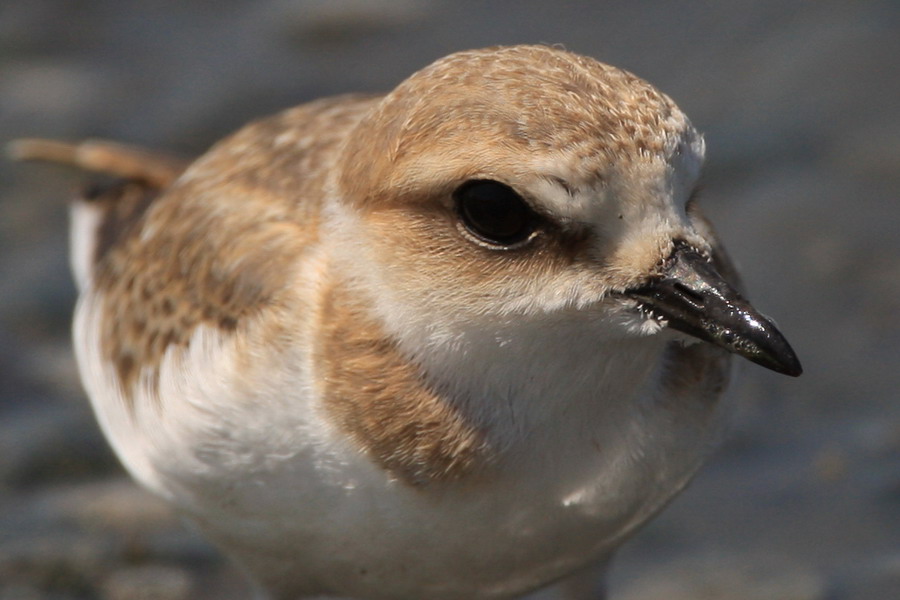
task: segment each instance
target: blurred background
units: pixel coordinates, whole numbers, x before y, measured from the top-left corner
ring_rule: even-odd
[[[665,1],[289,0],[146,1],[110,0],[33,0],[0,2],[0,144],[21,135],[71,139],[105,137],[193,156],[250,119],[321,96],[343,92],[388,90],[413,71],[452,51],[498,44],[551,42],[633,71],[670,94],[706,136],[709,157],[702,202],[742,270],[753,302],[775,317],[807,369],[796,381],[742,362],[729,398],[739,406],[726,444],[690,488],[624,548],[612,572],[613,600],[827,600],[900,598],[900,117],[900,4],[895,1]],[[102,440],[78,383],[68,337],[75,294],[67,266],[65,201],[83,181],[79,174],[57,167],[0,162],[0,599],[238,599],[249,593],[231,567],[155,500],[130,483]]]

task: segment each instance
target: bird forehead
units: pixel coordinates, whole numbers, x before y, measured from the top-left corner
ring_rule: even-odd
[[[671,154],[691,124],[671,99],[643,80],[627,72],[591,59],[553,48],[538,46],[517,46],[457,53],[441,60],[413,75],[388,97],[386,104],[407,112],[403,134],[413,139],[429,138],[428,131],[439,134],[441,139],[453,139],[461,135],[493,135],[494,144],[521,147],[534,151],[566,151],[584,156],[604,154],[622,159],[649,154]]]
[[[495,179],[511,185],[528,180],[553,181],[564,191],[582,190],[588,192],[623,174],[648,172],[646,165],[666,165],[685,172],[692,179],[703,157],[702,139],[671,99],[643,80],[623,70],[555,48],[540,46],[513,46],[461,52],[442,59],[412,75],[387,96],[354,133],[345,153],[342,180],[345,196],[373,206],[388,203],[407,192],[442,193],[471,178]],[[563,211],[575,205],[558,195]]]

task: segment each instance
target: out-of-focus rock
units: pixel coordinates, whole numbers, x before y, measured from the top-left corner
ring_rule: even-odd
[[[618,596],[619,600],[825,600],[829,598],[827,585],[821,576],[799,565],[781,565],[744,563],[733,560],[709,559],[701,561],[686,561],[647,573]]]
[[[102,586],[103,600],[187,600],[193,597],[194,582],[191,576],[186,570],[171,566],[149,565],[150,566],[131,567],[119,569],[110,574],[105,580]]]

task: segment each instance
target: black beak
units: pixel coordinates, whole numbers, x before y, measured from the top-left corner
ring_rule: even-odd
[[[640,288],[628,291],[627,295],[639,301],[644,309],[674,329],[688,334],[744,357],[760,365],[780,373],[796,377],[802,373],[802,368],[793,350],[771,320],[756,311],[715,269],[710,261],[686,245],[681,244],[676,247],[662,273]]]

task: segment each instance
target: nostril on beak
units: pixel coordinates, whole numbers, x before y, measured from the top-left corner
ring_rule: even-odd
[[[717,272],[708,258],[684,245],[675,249],[664,271],[643,286],[627,292],[640,302],[641,307],[659,321],[665,321],[669,327],[721,347],[777,372],[793,376],[801,375],[802,368],[791,347],[773,323],[757,311]]]
[[[676,291],[686,300],[696,308],[701,310],[705,305],[704,296],[681,282],[675,282],[673,286]]]

